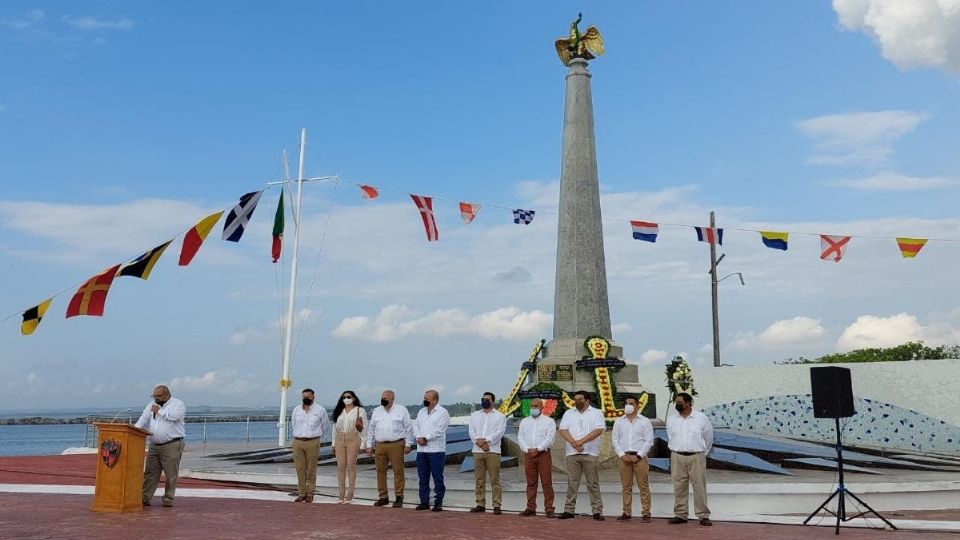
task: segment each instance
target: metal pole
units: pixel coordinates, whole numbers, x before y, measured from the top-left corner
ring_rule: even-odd
[[[297,273],[297,261],[299,246],[300,221],[305,163],[306,129],[302,128],[301,134],[296,209],[292,212],[294,225],[294,238],[291,261],[290,293],[288,301],[286,322],[281,385],[280,419],[278,425],[278,443],[281,448],[286,445],[287,433],[286,415],[290,368],[293,323]]]
[[[716,252],[716,243],[719,239],[716,234],[715,223],[715,214],[711,210],[710,215],[709,226],[714,236],[714,241],[710,243],[711,272],[712,318],[713,340],[713,351],[714,367],[721,367],[720,357],[719,324],[718,295],[717,265]]]

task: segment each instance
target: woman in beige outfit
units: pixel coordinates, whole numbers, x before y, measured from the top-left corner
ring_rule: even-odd
[[[339,504],[348,504],[352,502],[355,487],[357,458],[360,450],[366,448],[366,440],[365,431],[367,424],[367,416],[359,399],[353,391],[348,390],[343,392],[340,399],[336,405],[332,416],[334,424],[334,450],[336,458],[338,471]]]

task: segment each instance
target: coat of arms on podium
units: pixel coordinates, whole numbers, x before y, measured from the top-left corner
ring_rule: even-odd
[[[107,439],[102,442],[100,448],[100,456],[106,466],[112,469],[117,463],[119,459],[121,451],[121,444],[113,439]]]

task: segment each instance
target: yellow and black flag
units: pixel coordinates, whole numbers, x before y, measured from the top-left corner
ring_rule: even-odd
[[[141,255],[132,261],[121,266],[115,276],[127,276],[136,277],[147,280],[154,266],[170,243],[174,240],[172,239],[164,243]]]
[[[27,310],[23,314],[23,321],[21,327],[21,333],[24,335],[31,335],[37,328],[47,310],[52,303],[53,298],[51,298]]]

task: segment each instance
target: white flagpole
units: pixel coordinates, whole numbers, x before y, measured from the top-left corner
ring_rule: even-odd
[[[285,333],[281,386],[280,420],[278,425],[279,437],[279,446],[286,446],[286,430],[287,426],[286,415],[288,390],[291,383],[290,378],[290,367],[294,311],[297,277],[297,262],[299,246],[300,222],[302,195],[302,188],[304,179],[306,135],[306,129],[302,128],[301,134],[296,208],[293,212],[294,236],[291,261],[290,291],[287,309],[287,315],[284,329]]]

